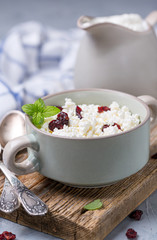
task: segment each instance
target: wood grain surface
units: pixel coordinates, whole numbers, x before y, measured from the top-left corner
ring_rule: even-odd
[[[99,240],[103,239],[132,211],[154,191],[157,189],[157,159],[150,159],[145,167],[137,173],[113,185],[100,188],[93,188],[91,189],[70,187],[42,176],[38,173],[35,173],[18,177],[23,183],[43,200],[48,206],[49,212],[44,216],[31,216],[26,213],[22,206],[17,210],[10,214],[6,214],[0,211],[0,217],[8,219],[12,221],[32,228],[64,239],[83,240]],[[98,198],[100,198],[103,203],[103,207],[99,210],[83,212],[82,209],[84,205]],[[157,126],[151,133],[151,153],[152,155],[157,152]],[[0,191],[2,191],[4,180],[4,176],[0,172]],[[23,153],[19,158],[25,158],[27,153]]]

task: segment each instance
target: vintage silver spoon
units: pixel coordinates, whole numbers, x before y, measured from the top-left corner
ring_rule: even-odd
[[[42,215],[46,213],[47,211],[47,207],[43,201],[42,201],[32,192],[17,178],[16,179],[15,175],[6,168],[2,161],[0,161],[0,167],[6,177],[5,180],[3,191],[0,200],[0,210],[1,210],[8,213],[13,211],[18,208],[20,204],[19,200],[27,212],[28,213],[32,215]],[[14,110],[9,112],[3,117],[3,118],[0,125],[0,140],[2,147],[4,147],[8,141],[9,141],[14,138],[25,134],[25,124],[24,117],[23,113],[19,111]]]
[[[8,141],[12,140],[12,139],[20,136],[25,134],[25,126],[24,117],[23,113],[15,110],[16,111],[12,110],[14,111],[9,112],[5,115],[3,117],[0,124],[0,141],[2,149],[0,149],[0,154],[1,152],[0,159],[1,161],[2,159],[2,155],[1,150],[4,148]],[[0,199],[0,210],[1,210],[8,213],[11,212],[12,212],[20,206],[20,203],[18,197],[16,193],[13,189],[10,183],[6,177],[5,180],[3,190]]]

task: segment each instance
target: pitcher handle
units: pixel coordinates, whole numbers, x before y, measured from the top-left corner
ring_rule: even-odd
[[[149,107],[151,115],[150,120],[150,127],[151,129],[154,128],[154,127],[157,123],[157,99],[151,96],[147,95],[141,95],[143,96],[138,96],[139,100],[140,99],[144,102],[145,102],[148,107]]]
[[[147,16],[145,20],[146,20],[146,21],[149,25],[154,26],[157,22],[157,11],[154,11],[152,12]]]
[[[29,134],[27,135],[21,136],[14,139],[8,142],[5,147],[3,153],[3,159],[4,163],[8,169],[18,175],[22,175],[34,172],[39,170],[39,162],[37,157],[37,153],[39,150],[39,145],[37,141],[35,136],[33,134]],[[23,148],[28,148],[29,150],[29,155],[27,159],[22,162],[19,163],[15,161],[16,154],[21,150],[25,149]]]
[[[153,97],[148,95],[145,95],[137,97],[147,104],[149,108],[151,113],[150,124],[150,128],[153,129],[157,123],[157,100]],[[151,157],[155,154],[157,153],[157,140],[155,139],[151,145],[150,148],[150,157]]]

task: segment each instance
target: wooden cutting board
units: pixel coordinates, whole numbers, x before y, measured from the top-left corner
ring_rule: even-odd
[[[8,219],[12,221],[55,236],[59,237],[63,239],[84,240],[92,239],[97,240],[102,240],[132,211],[154,191],[157,189],[157,159],[150,158],[150,159],[146,166],[137,173],[111,186],[107,186],[102,188],[84,189],[70,187],[55,181],[48,179],[37,173],[35,173],[18,177],[21,181],[44,201],[48,206],[49,212],[44,216],[38,216],[34,217],[27,214],[22,206],[11,214],[6,214],[0,211],[0,217]],[[84,205],[98,198],[103,202],[103,208],[95,211],[87,211],[83,213],[82,209]],[[157,127],[151,132],[151,149],[153,153],[157,152]],[[1,173],[0,178],[0,191],[2,191],[4,181],[4,177]],[[26,157],[26,153],[20,157],[25,158]]]

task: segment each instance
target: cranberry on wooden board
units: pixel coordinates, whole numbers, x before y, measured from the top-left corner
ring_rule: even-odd
[[[156,153],[150,157],[153,159],[157,159],[157,153]]]

